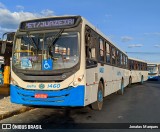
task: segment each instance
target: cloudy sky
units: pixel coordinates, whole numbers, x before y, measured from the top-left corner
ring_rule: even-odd
[[[72,0],[64,0],[56,1],[46,0],[42,1],[34,0],[36,1],[30,0],[15,0],[17,1],[9,0],[0,0],[0,36],[5,32],[12,31],[16,31],[16,30],[20,21],[34,18],[38,18],[46,16],[73,15],[81,15],[102,31],[107,36],[119,47],[126,52],[128,52],[129,56],[148,61],[153,62],[160,62],[160,7],[159,9],[160,4],[160,0],[82,0],[78,1]]]

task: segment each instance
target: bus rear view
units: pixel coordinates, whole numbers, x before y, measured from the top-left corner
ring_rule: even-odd
[[[84,78],[84,64],[80,60],[82,57],[80,40],[81,36],[81,30],[82,26],[81,21],[81,17],[77,16],[73,16],[69,17],[56,17],[50,18],[38,19],[27,21],[22,22],[15,36],[12,59],[11,80],[11,88],[10,86],[11,94],[11,102],[16,103],[28,105],[37,105],[60,106],[84,106],[84,93],[85,89],[83,76]]]

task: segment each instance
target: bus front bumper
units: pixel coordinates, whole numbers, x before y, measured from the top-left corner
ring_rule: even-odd
[[[80,106],[84,106],[84,102],[85,86],[81,85],[81,86],[74,87],[70,87],[60,90],[57,91],[53,90],[32,90],[24,89],[14,85],[10,85],[10,92],[11,102],[14,103],[27,105],[31,105],[48,106]],[[35,98],[35,94],[46,94],[47,96],[47,98]]]
[[[148,80],[153,80],[151,79],[155,80],[159,80],[159,76],[148,76]]]

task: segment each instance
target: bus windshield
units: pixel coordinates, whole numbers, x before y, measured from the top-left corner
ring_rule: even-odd
[[[30,34],[18,35],[16,37],[13,54],[13,64],[17,69],[34,70],[56,70],[61,69],[70,68],[76,65],[79,61],[79,33],[77,32],[64,32],[60,34],[59,33],[59,36],[56,35],[60,32],[51,32],[47,33],[34,33]]]
[[[153,74],[157,73],[157,66],[148,66],[148,74]]]

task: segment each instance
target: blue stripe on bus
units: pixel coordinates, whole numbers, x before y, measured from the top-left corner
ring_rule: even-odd
[[[53,106],[84,106],[84,96],[85,86],[81,85],[81,86],[74,87],[70,87],[60,90],[56,91],[46,90],[32,90],[24,89],[14,85],[10,85],[10,90],[11,102],[14,103],[20,104],[29,105]],[[39,94],[47,94],[48,96],[48,98],[35,98],[34,95],[38,93]]]
[[[159,76],[148,76],[148,79],[151,79],[149,80],[154,79],[159,80],[160,78]]]

